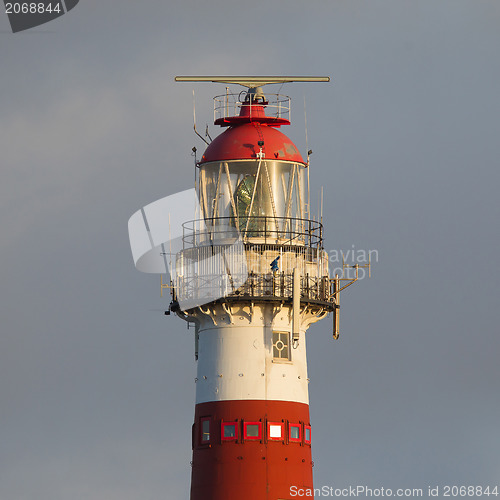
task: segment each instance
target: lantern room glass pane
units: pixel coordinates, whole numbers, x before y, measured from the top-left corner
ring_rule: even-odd
[[[268,222],[266,227],[261,227],[265,222],[261,220],[251,220],[252,217],[268,217],[305,219],[306,192],[307,188],[304,164],[266,159],[259,164],[259,160],[238,160],[208,163],[200,165],[200,175],[199,196],[204,218],[209,219],[225,217],[233,219],[233,223],[242,231],[247,231],[277,230],[274,226]]]

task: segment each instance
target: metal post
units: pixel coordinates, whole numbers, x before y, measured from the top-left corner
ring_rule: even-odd
[[[340,296],[339,289],[339,275],[336,273],[334,283],[334,302],[335,308],[333,316],[333,337],[335,340],[339,338],[339,316],[340,312],[339,307]]]
[[[195,360],[198,360],[199,344],[199,325],[197,324],[195,324]]]
[[[298,342],[299,338],[300,316],[300,294],[301,296],[300,283],[301,278],[300,276],[300,272],[298,268],[293,268],[293,298],[292,321],[292,335],[294,343]]]

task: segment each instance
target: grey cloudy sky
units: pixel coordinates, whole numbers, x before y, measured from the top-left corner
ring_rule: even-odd
[[[324,320],[309,330],[308,347],[315,484],[343,487],[360,484],[388,488],[454,484],[500,486],[499,307],[499,228],[500,4],[497,0],[292,0],[147,2],[82,0],[71,13],[31,31],[11,35],[6,14],[0,12],[0,228],[0,500],[147,500],[188,498],[195,371],[192,335],[181,321],[161,315],[169,300],[160,298],[158,279],[135,271],[128,246],[127,222],[130,215],[146,203],[193,186],[192,146],[203,147],[192,133],[192,84],[174,84],[175,74],[264,74],[331,75],[333,84],[291,84],[281,89],[293,97],[293,125],[284,131],[305,151],[303,101],[306,97],[313,194],[325,186],[326,249],[377,249],[379,256],[371,278],[347,290],[342,298],[340,341],[331,341],[331,320]],[[223,92],[224,86],[197,84],[197,118],[202,127],[211,119],[211,96]]]

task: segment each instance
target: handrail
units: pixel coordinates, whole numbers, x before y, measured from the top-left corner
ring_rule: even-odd
[[[263,274],[251,272],[246,277],[245,281],[238,289],[231,291],[224,295],[225,299],[242,300],[249,300],[249,297],[256,299],[261,298],[265,300],[291,300],[293,295],[293,273],[269,273]],[[320,303],[324,306],[332,305],[332,310],[336,299],[329,293],[327,277],[305,275],[300,278],[301,301],[306,302],[310,301]],[[175,288],[182,296],[191,297],[199,293],[205,293],[208,289],[221,290],[220,284],[221,276],[206,276],[194,275],[192,276],[178,276],[175,280]]]
[[[235,240],[241,237],[244,242],[258,241],[267,244],[276,244],[282,246],[304,246],[323,249],[323,235],[321,223],[310,219],[284,217],[262,216],[243,217],[245,224],[240,224],[241,230],[237,228],[235,217],[231,217],[218,217],[207,219],[197,219],[183,223],[183,248],[208,245],[220,240]],[[247,220],[251,224],[246,224]]]
[[[290,121],[291,107],[291,97],[280,94],[270,94],[266,93],[265,97],[267,101],[251,100],[246,101],[241,99],[242,94],[247,95],[246,92],[235,94],[230,93],[219,95],[214,97],[214,123],[218,120],[224,120],[228,118],[239,116],[242,107],[248,107],[250,116],[252,116],[252,109],[260,110],[263,106],[266,110],[266,116],[277,119]]]

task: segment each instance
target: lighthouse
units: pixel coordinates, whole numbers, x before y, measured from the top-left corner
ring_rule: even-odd
[[[133,255],[138,269],[154,272],[155,265],[149,265],[155,258],[159,268],[168,268],[170,277],[161,287],[170,289],[172,299],[167,314],[173,313],[193,327],[195,357],[197,361],[195,410],[192,431],[192,451],[191,500],[283,500],[292,498],[292,491],[313,489],[313,464],[311,451],[314,429],[310,421],[306,341],[308,327],[333,312],[333,337],[338,337],[339,292],[358,278],[358,265],[353,278],[329,277],[328,256],[323,247],[323,228],[320,218],[312,216],[309,189],[309,161],[279,128],[290,124],[290,97],[268,92],[269,84],[297,81],[327,82],[329,77],[176,77],[177,81],[205,81],[243,86],[244,90],[235,94],[228,92],[214,98],[214,122],[223,131],[212,140],[204,136],[207,147],[197,162],[193,216],[179,222],[162,204],[144,208],[130,219],[129,228]],[[180,199],[169,204],[178,208],[183,205]],[[172,225],[178,223],[180,229],[172,236]]]

